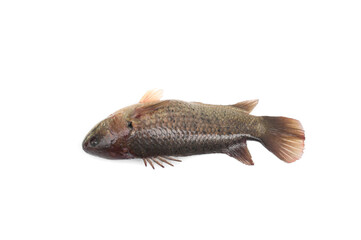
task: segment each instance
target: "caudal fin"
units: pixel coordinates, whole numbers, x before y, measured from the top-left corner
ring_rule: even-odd
[[[279,158],[284,161],[290,163],[300,159],[303,153],[304,147],[304,143],[305,137],[303,128],[301,124],[298,120],[293,119],[284,117],[273,117],[263,116],[264,121],[266,130],[264,135],[261,138],[262,141],[265,147]]]

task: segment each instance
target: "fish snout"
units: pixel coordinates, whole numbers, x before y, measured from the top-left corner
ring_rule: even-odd
[[[85,152],[90,153],[94,153],[98,148],[99,140],[97,136],[88,135],[84,140],[82,144],[82,147]]]

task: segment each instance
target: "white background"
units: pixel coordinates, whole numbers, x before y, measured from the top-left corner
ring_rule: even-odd
[[[360,185],[361,181],[360,134],[360,88],[357,84],[361,78],[361,9],[358,1],[84,1],[4,1],[0,3],[1,156],[0,169],[0,239],[361,239]],[[153,170],[145,167],[140,159],[112,161],[94,157],[82,151],[81,142],[89,130],[99,121],[118,109],[137,102],[146,91],[154,88],[164,89],[164,98],[218,104],[230,104],[249,99],[261,99],[253,114],[291,117],[301,120],[306,132],[305,152],[301,160],[291,164],[283,163],[256,141],[248,144],[256,166],[247,166],[223,154],[186,157],[174,167]]]

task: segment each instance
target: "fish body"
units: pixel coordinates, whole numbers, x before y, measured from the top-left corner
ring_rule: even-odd
[[[257,104],[257,100],[246,101],[231,105],[213,105],[194,102],[187,102],[176,100],[160,100],[160,91],[149,91],[139,103],[122,109],[114,113],[94,127],[83,141],[83,149],[87,152],[99,156],[112,159],[121,159],[142,158],[145,164],[149,163],[154,168],[153,162],[163,167],[163,163],[171,164],[168,160],[177,160],[173,156],[184,156],[213,153],[224,153],[248,165],[254,164],[247,148],[247,140],[254,140],[261,143],[278,157],[286,162],[293,162],[302,156],[304,145],[304,131],[299,121],[290,118],[278,117],[256,116],[249,114]]]

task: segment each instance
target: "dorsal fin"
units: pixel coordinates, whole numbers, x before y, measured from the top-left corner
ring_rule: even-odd
[[[134,112],[132,116],[134,118],[138,118],[143,115],[153,112],[165,106],[169,105],[170,100],[165,100],[156,102],[152,103],[149,103],[135,108]]]
[[[231,106],[239,108],[243,110],[248,113],[250,113],[255,107],[258,103],[258,99],[254,100],[248,100],[241,102],[231,105]]]
[[[150,90],[145,93],[139,102],[140,103],[145,103],[149,102],[160,101],[161,98],[163,94],[163,91],[159,89],[152,89],[154,90]]]

